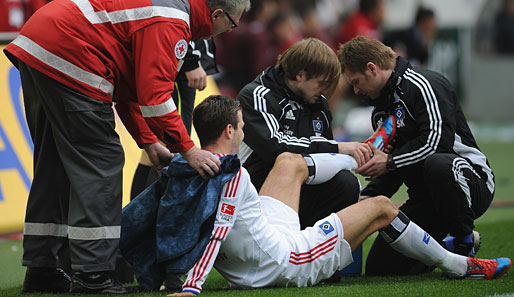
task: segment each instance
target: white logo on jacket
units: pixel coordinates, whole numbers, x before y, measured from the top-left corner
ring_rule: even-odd
[[[295,118],[294,114],[292,110],[290,110],[286,113],[285,118],[286,119],[291,120],[295,120]]]

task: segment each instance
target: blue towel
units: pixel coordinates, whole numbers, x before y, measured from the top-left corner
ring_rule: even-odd
[[[220,174],[215,177],[205,180],[192,168],[188,164],[178,153],[169,166],[163,170],[159,179],[141,193],[123,209],[121,230],[120,249],[124,257],[132,266],[139,285],[147,290],[158,290],[165,278],[166,270],[175,273],[185,273],[190,270],[203,253],[210,239],[214,225],[215,217],[223,186],[237,173],[241,166],[237,155],[228,155],[221,158]]]

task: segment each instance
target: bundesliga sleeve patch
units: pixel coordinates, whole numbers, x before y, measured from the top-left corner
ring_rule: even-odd
[[[220,210],[218,214],[218,219],[222,221],[230,222],[233,221],[235,213],[236,206],[231,204],[223,203],[220,208]]]
[[[319,228],[327,235],[333,231],[334,231],[334,229],[332,225],[331,225],[329,221],[327,221],[319,225]]]
[[[186,54],[188,45],[186,41],[182,39],[183,40],[178,41],[176,45],[175,44],[175,49],[174,49],[177,59],[183,59]]]
[[[223,203],[221,208],[221,212],[228,215],[234,215],[235,207],[234,205],[230,205],[230,204]]]

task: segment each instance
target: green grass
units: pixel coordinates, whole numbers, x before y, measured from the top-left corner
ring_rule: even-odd
[[[264,296],[268,297],[293,296],[416,296],[489,296],[497,294],[505,294],[514,295],[514,267],[509,272],[498,280],[447,280],[441,277],[441,271],[437,270],[432,273],[418,276],[392,277],[360,277],[344,278],[340,283],[304,288],[283,288],[240,290],[226,290],[227,283],[215,270],[211,273],[204,287],[203,296]],[[483,241],[478,257],[489,258],[504,256],[514,259],[514,206],[506,208],[491,208],[480,218],[475,222],[476,228],[482,235]],[[22,244],[18,241],[0,242],[0,296],[55,296],[51,294],[20,294],[25,269],[20,264],[22,253]],[[514,151],[514,143],[480,143],[480,147],[487,155],[496,175],[497,187],[495,200],[514,201],[514,180],[511,176],[510,169],[514,167],[509,155]],[[166,296],[163,292],[133,294],[133,296]],[[374,235],[364,243],[364,256],[369,251]],[[401,191],[393,200],[398,201],[404,201],[406,197],[405,193]]]
[[[511,154],[514,152],[514,142],[499,143],[485,142],[479,142],[479,146],[486,155],[495,175],[496,189],[494,199],[498,201],[502,200],[505,201],[514,201],[514,176],[512,173],[514,166],[514,159]]]
[[[393,277],[360,277],[344,278],[339,284],[321,285],[309,288],[284,288],[241,290],[224,290],[228,283],[215,271],[210,275],[204,287],[203,296],[264,296],[268,297],[281,296],[409,296],[488,296],[496,294],[514,293],[514,272],[510,271],[500,279],[488,281],[484,280],[447,280],[441,277],[441,272],[437,270],[433,273],[417,276]],[[477,230],[482,233],[484,242],[478,255],[485,258],[501,256],[507,256],[514,259],[514,238],[513,234],[514,226],[514,208],[492,208],[476,222]],[[21,252],[21,242],[0,242],[0,296],[22,296],[20,292],[24,269],[20,264]],[[133,294],[139,296],[165,296],[164,293],[154,292],[148,293]],[[368,251],[372,241],[373,237],[364,242],[364,255]],[[51,294],[23,294],[23,296],[52,296]]]

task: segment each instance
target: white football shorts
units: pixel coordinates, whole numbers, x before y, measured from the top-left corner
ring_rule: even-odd
[[[280,252],[283,256],[281,263],[277,263],[276,272],[270,274],[275,276],[274,285],[281,286],[310,286],[330,277],[335,273],[353,262],[350,244],[344,238],[344,233],[342,225],[337,215],[333,213],[327,217],[318,221],[314,226],[301,230],[298,214],[291,208],[279,200],[261,195],[261,202],[262,212],[271,226],[284,236],[280,237],[287,243],[280,245],[282,249],[288,249]]]

